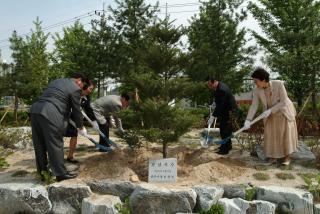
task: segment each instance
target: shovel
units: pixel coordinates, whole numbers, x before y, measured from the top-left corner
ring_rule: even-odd
[[[85,137],[90,141],[98,148],[108,152],[113,151],[113,150],[112,148],[101,145],[94,140],[94,139],[87,135],[81,135]],[[69,120],[70,124],[74,126],[76,129],[76,126],[74,122],[75,121]]]
[[[204,139],[203,137],[200,142],[201,146],[204,148],[208,148],[209,141],[210,143],[213,139],[214,138],[209,135],[211,130],[211,127],[212,123],[209,123],[208,125],[207,132],[207,133]],[[212,110],[213,112],[211,105],[209,108],[209,113],[210,117],[208,118],[212,117]],[[214,118],[214,122],[213,120],[214,125],[213,128],[215,128],[216,124],[217,118]]]
[[[224,139],[218,141],[212,142],[218,144],[223,144],[225,143],[233,137],[234,137],[239,134],[245,130],[247,129],[244,127],[242,127],[242,128],[233,133],[232,135]],[[250,126],[254,124],[260,120],[264,118],[264,117],[263,113],[262,113],[253,120],[250,122]]]
[[[116,148],[118,148],[117,144],[112,141],[103,134],[100,129],[96,129],[94,126],[92,121],[83,110],[81,111],[83,115],[89,122],[95,130],[99,132],[100,136],[107,142],[111,145],[115,147]]]

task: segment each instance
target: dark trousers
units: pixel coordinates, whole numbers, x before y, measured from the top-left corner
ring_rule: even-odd
[[[109,138],[109,122],[111,121],[107,120],[108,121],[104,124],[98,124],[99,126],[100,131],[105,135],[108,140]],[[108,147],[110,146],[108,142],[100,135],[99,140],[99,144],[104,146]]]
[[[232,124],[230,118],[229,120],[229,116],[224,116],[226,117],[219,117],[220,125],[220,135],[222,139],[224,139],[232,135]],[[222,144],[220,148],[220,149],[224,151],[228,151],[232,148],[232,144],[231,139],[230,139],[225,142],[227,143]]]
[[[48,160],[49,158],[49,163],[52,170],[55,176],[59,176],[66,175],[67,171],[64,165],[64,156],[63,131],[52,124],[44,116],[36,114],[31,114],[32,137],[36,160],[37,170],[40,173],[48,170]]]

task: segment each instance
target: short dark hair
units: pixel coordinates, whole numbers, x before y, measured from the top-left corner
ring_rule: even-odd
[[[205,80],[206,82],[211,81],[209,82],[213,82],[217,79],[213,76],[207,76]]]
[[[127,101],[131,100],[130,99],[129,95],[126,93],[122,93],[121,96],[122,97]]]
[[[80,73],[75,73],[70,76],[72,78],[79,79],[80,78],[83,83],[88,82],[88,79],[84,74]]]
[[[269,82],[269,74],[265,69],[261,68],[257,68],[252,74],[251,77],[257,79],[259,79],[261,81],[266,80],[264,81]]]
[[[95,87],[95,85],[93,81],[89,79],[88,78],[88,82],[87,80],[84,84],[83,90],[85,90],[92,85]]]

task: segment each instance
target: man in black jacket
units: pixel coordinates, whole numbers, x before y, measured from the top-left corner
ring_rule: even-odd
[[[213,93],[216,106],[212,116],[217,117],[220,125],[220,135],[222,139],[224,139],[228,137],[232,134],[232,122],[230,117],[230,113],[236,111],[237,107],[235,99],[231,91],[227,85],[217,80],[213,77],[208,77],[207,80],[207,85],[209,89],[213,90]],[[221,145],[219,149],[218,154],[225,155],[229,153],[229,150],[233,149],[232,148],[232,144],[231,140],[228,140],[227,142]],[[210,121],[214,118],[209,118]]]
[[[58,79],[51,82],[38,101],[33,104],[30,110],[30,117],[32,129],[32,137],[35,153],[37,170],[43,177],[42,173],[48,171],[48,161],[47,154],[49,157],[49,163],[52,170],[58,181],[75,178],[77,176],[69,173],[64,166],[63,136],[65,133],[71,111],[74,115],[74,121],[81,134],[86,134],[86,130],[83,126],[83,120],[80,108],[80,99],[83,86],[87,81],[86,77],[81,74],[76,74],[69,78]]]

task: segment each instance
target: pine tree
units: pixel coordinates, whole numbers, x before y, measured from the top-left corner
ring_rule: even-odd
[[[91,42],[93,47],[91,55],[94,56],[95,62],[91,68],[95,74],[94,76],[97,80],[98,91],[98,95],[100,95],[101,87],[104,86],[104,80],[108,78],[112,78],[116,77],[119,71],[119,66],[122,57],[118,50],[120,49],[119,46],[118,37],[115,31],[109,24],[109,20],[104,12],[103,12],[97,14],[101,15],[99,20],[94,20],[92,24],[92,29],[90,33]]]
[[[8,74],[7,78],[8,90],[8,94],[15,96],[14,119],[17,122],[17,113],[19,98],[22,98],[25,102],[30,104],[34,102],[41,94],[48,82],[49,64],[49,60],[50,56],[46,49],[47,43],[47,39],[50,34],[44,34],[41,27],[41,21],[37,18],[35,22],[35,31],[31,30],[30,36],[26,36],[25,39],[18,35],[16,31],[14,31],[10,40],[11,45],[10,47],[12,51],[13,65],[12,72]]]
[[[129,114],[131,116],[130,121],[132,121],[131,126],[138,134],[150,141],[162,143],[163,147],[163,156],[165,159],[168,155],[168,144],[177,141],[178,138],[187,131],[192,124],[194,118],[179,106],[179,101],[187,94],[187,90],[190,84],[188,80],[183,73],[186,65],[187,59],[185,55],[179,47],[179,40],[183,34],[184,30],[173,26],[166,18],[148,29],[145,42],[148,48],[145,49],[139,54],[143,63],[143,72],[135,73],[132,77],[132,83],[139,91],[142,102],[134,107],[134,111]]]
[[[203,81],[207,76],[211,75],[229,85],[234,93],[242,90],[244,76],[245,78],[251,69],[252,61],[252,55],[254,52],[254,47],[245,47],[247,41],[245,38],[246,30],[243,28],[239,28],[239,23],[246,18],[246,14],[243,10],[239,13],[235,12],[243,2],[242,0],[227,0],[211,0],[207,2],[203,2],[200,8],[199,16],[192,17],[188,31],[188,37],[190,44],[189,50],[190,52],[190,64],[188,70],[189,76],[195,81]]]
[[[89,32],[85,30],[83,25],[77,21],[73,26],[64,28],[63,31],[63,38],[57,33],[54,38],[55,42],[54,43],[55,47],[54,54],[54,69],[60,77],[68,76],[76,72],[80,72],[90,76],[96,77],[92,70],[92,67],[95,62],[95,56],[91,55],[95,47],[93,46],[91,41]]]
[[[146,46],[144,37],[148,28],[152,22],[156,19],[155,13],[158,6],[153,6],[146,4],[144,0],[116,0],[117,5],[118,5],[116,9],[110,7],[112,14],[111,18],[114,23],[113,27],[119,36],[118,40],[119,44],[118,49],[118,56],[121,60],[119,63],[118,75],[117,78],[122,82],[127,84],[123,86],[127,88],[130,83],[131,75],[134,73],[141,72],[141,58],[139,54]]]
[[[319,75],[320,69],[319,65],[320,59],[319,50],[320,38],[319,34],[320,2],[313,0],[289,0],[285,1],[271,0],[265,1],[259,0],[257,4],[251,3],[249,7],[254,17],[258,22],[265,35],[260,35],[254,32],[253,34],[259,43],[266,51],[266,59],[272,71],[280,73],[280,78],[286,81],[287,88],[293,95],[300,108],[304,99],[310,91],[316,92],[319,88]]]

